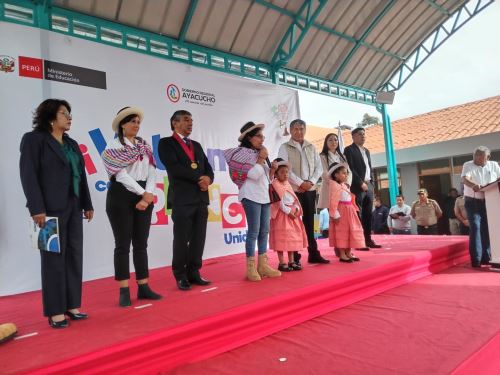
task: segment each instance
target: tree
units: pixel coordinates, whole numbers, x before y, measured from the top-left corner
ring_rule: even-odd
[[[378,117],[376,116],[371,116],[370,114],[366,113],[365,113],[361,122],[361,123],[356,124],[361,127],[366,127],[370,125],[373,125],[380,124],[380,121]]]

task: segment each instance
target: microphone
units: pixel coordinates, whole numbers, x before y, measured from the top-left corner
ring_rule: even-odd
[[[268,157],[265,159],[265,160],[269,168],[271,168],[271,163]]]

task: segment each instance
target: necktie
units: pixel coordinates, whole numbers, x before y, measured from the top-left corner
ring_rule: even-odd
[[[190,139],[188,137],[184,137],[183,139],[187,146],[189,147],[190,145]]]

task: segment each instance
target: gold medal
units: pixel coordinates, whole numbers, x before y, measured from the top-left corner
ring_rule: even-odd
[[[197,169],[198,168],[198,164],[197,163],[193,161],[191,164],[191,168],[193,169]]]

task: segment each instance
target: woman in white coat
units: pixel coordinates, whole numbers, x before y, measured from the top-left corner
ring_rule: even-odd
[[[323,147],[320,156],[321,163],[323,168],[322,181],[317,208],[321,209],[329,207],[329,180],[328,171],[330,166],[334,163],[343,163],[347,165],[347,162],[339,147],[339,143],[338,136],[333,133],[329,133],[325,138]],[[352,173],[348,167],[348,177],[346,182],[350,187],[352,180]]]

